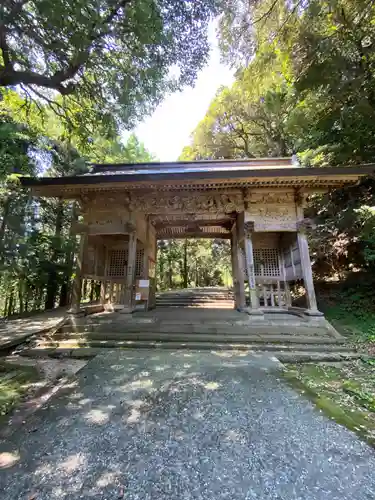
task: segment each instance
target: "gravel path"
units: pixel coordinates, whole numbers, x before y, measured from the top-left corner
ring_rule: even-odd
[[[112,351],[96,357],[80,372],[75,386],[55,398],[28,421],[22,429],[1,445],[0,464],[4,467],[0,472],[1,499],[65,500],[69,499],[188,500],[192,499],[217,500],[271,499],[276,500],[371,500],[375,499],[375,451],[362,442],[352,433],[324,417],[279,379],[276,363],[263,356],[223,353],[154,351]]]

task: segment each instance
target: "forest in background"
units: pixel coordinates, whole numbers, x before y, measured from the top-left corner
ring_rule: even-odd
[[[19,175],[68,176],[87,172],[91,162],[147,162],[155,159],[130,131],[161,102],[164,96],[193,84],[199,71],[207,61],[209,54],[207,35],[208,22],[219,14],[220,1],[214,0],[157,0],[94,0],[78,0],[72,3],[61,0],[7,0],[0,5],[0,315],[6,317],[68,304],[73,279],[77,240],[71,228],[80,216],[78,204],[67,200],[34,198],[20,187]],[[99,292],[97,282],[83,283],[83,295],[86,300],[95,299]],[[201,265],[199,251],[195,251],[195,277]],[[175,263],[167,271],[178,272]]]
[[[157,271],[157,282],[159,290],[163,290],[179,288],[214,286],[226,286],[230,287],[233,283],[232,278],[230,241],[226,239],[175,239],[173,240],[162,240],[158,241]]]
[[[172,1],[100,1],[101,9],[97,11],[97,2],[78,1],[68,7],[63,0],[34,2],[7,2],[3,4],[0,44],[0,113],[1,249],[0,312],[5,315],[66,303],[73,274],[75,239],[70,230],[71,224],[78,216],[75,205],[61,200],[35,200],[18,188],[17,175],[66,175],[86,171],[89,161],[147,161],[152,157],[133,135],[125,145],[119,136],[153,110],[166,94],[192,84],[208,58],[207,26],[210,19],[219,15],[218,37],[223,59],[236,70],[233,86],[220,88],[206,114],[193,133],[191,143],[184,148],[180,159],[204,159],[296,155],[306,168],[314,166],[373,163],[375,152],[375,8],[372,1],[358,0],[222,0]],[[306,214],[317,223],[310,239],[316,279],[344,283],[355,308],[372,309],[375,271],[375,248],[374,179],[367,179],[359,185],[312,198]],[[160,242],[158,268],[160,288],[224,282],[228,257],[217,258],[218,241],[211,247],[205,240],[187,243],[187,261],[185,265],[186,243],[178,240]],[[94,296],[95,284],[88,283],[87,294]]]
[[[180,158],[184,160],[223,158],[240,158],[296,155],[304,168],[373,163],[375,158],[375,3],[367,0],[269,0],[261,1],[233,0],[220,20],[219,41],[224,60],[236,70],[235,81],[232,86],[219,89],[205,116],[193,132],[190,144],[185,147]],[[372,335],[375,339],[375,328],[373,324],[375,268],[375,180],[369,177],[355,186],[312,197],[305,214],[316,223],[310,239],[311,256],[321,304],[337,315],[346,315],[345,309],[356,315],[370,317]]]

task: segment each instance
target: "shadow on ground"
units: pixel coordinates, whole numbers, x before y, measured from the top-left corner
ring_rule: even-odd
[[[306,401],[284,384],[277,374],[278,364],[266,357],[235,352],[143,351],[126,351],[116,350],[98,356],[85,367],[74,382],[29,420],[22,429],[2,444],[0,486],[3,500],[28,498],[35,494],[37,499],[121,498],[131,499],[251,499],[255,498],[290,499],[369,499],[375,497],[375,481],[372,472],[375,466],[375,452],[352,433],[323,417]]]

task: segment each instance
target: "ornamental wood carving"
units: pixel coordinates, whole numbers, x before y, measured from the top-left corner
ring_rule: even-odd
[[[115,194],[108,191],[107,196],[103,195],[104,194],[93,193],[81,195],[82,204],[86,212],[93,211],[97,212],[106,211],[111,211],[116,208],[120,208],[124,209],[129,206],[130,198],[129,194],[126,192]]]
[[[155,193],[145,194],[138,196],[132,195],[129,206],[131,211],[140,211],[148,214],[171,213],[175,212],[188,213],[194,213],[198,212],[207,213],[214,213],[218,212],[225,213],[230,213],[236,211],[242,211],[244,208],[244,203],[242,193],[213,193],[181,192],[175,195],[160,193]]]
[[[244,235],[246,238],[250,238],[252,235],[255,229],[255,222],[253,221],[248,221],[244,223]]]
[[[247,194],[245,196],[245,200],[250,204],[266,204],[264,205],[273,204],[294,204],[295,199],[294,198],[294,192],[278,192],[276,191],[265,193],[248,190]]]
[[[297,231],[301,233],[305,233],[309,231],[310,230],[315,228],[315,224],[314,223],[311,219],[306,218],[297,222]]]
[[[258,216],[264,218],[275,220],[295,220],[296,217],[294,207],[293,205],[288,206],[266,205],[255,206],[251,205],[247,211],[252,215]]]
[[[255,226],[255,231],[259,231],[259,232],[263,231],[267,232],[268,231],[291,231],[295,232],[296,230],[296,221],[270,221],[272,222],[264,221],[260,220],[260,222],[256,221]]]

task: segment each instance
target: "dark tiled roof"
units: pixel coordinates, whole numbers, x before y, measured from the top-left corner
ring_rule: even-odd
[[[265,158],[232,160],[215,160],[193,161],[169,162],[158,162],[130,164],[93,164],[89,173],[83,174],[84,176],[123,175],[129,175],[172,174],[177,174],[197,172],[227,172],[255,170],[259,169],[294,168],[300,166],[289,157],[287,158]]]

